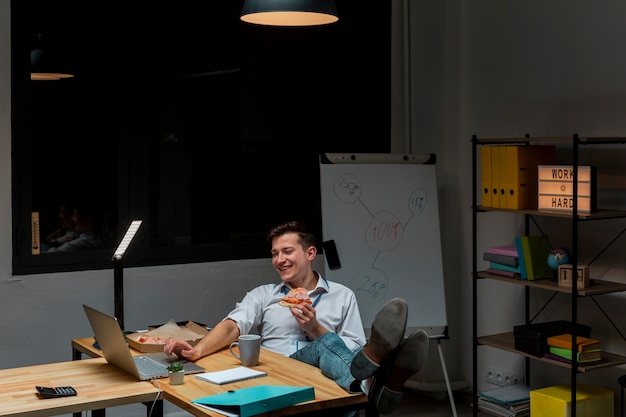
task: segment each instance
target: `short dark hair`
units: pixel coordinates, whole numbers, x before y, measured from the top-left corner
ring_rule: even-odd
[[[91,219],[94,224],[94,232],[99,235],[102,231],[104,216],[104,211],[102,202],[98,198],[91,194],[87,193],[79,193],[73,201],[74,205],[74,210],[77,211],[80,216],[85,219]]]
[[[299,243],[306,249],[311,246],[316,246],[317,242],[315,235],[308,231],[307,225],[301,221],[290,221],[288,222],[282,223],[275,226],[268,232],[267,237],[268,242],[272,242],[274,238],[281,236],[288,233],[297,233],[299,237]]]

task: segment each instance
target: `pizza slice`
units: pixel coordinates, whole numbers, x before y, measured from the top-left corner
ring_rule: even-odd
[[[285,307],[293,307],[297,308],[304,304],[313,304],[309,296],[308,291],[304,288],[298,287],[300,288],[291,289],[282,299],[279,304]]]

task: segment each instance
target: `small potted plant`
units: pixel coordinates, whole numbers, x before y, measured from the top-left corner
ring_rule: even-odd
[[[169,373],[170,385],[179,385],[184,383],[184,374],[185,376],[184,368],[182,364],[178,362],[174,362],[167,367]]]

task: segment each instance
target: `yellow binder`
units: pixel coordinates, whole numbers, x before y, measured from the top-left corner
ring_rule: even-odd
[[[491,160],[492,146],[485,145],[480,147],[481,169],[481,182],[482,204],[483,207],[492,207],[492,164]]]
[[[505,164],[506,178],[506,192],[505,207],[508,209],[516,209],[537,208],[538,181],[537,166],[545,164],[556,160],[556,147],[552,145],[518,145],[518,146],[505,146],[506,160]]]
[[[506,208],[506,157],[505,146],[493,146],[491,155],[492,159],[492,208]]]

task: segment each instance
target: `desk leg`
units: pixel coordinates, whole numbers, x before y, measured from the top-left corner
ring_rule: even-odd
[[[80,351],[76,349],[72,348],[72,360],[80,360],[82,359],[82,355]],[[75,412],[77,413],[73,413],[73,417],[82,417],[82,413],[80,412]]]
[[[143,403],[146,407],[146,416],[149,417],[163,417],[163,400],[159,400],[155,401],[151,401],[148,403]],[[152,412],[150,412],[150,408],[152,408]],[[151,405],[154,404],[154,407]]]
[[[155,402],[147,402],[143,403],[146,407],[147,412],[146,415],[148,417],[163,417],[164,413],[164,411],[163,400],[158,400]]]
[[[365,413],[366,417],[379,417],[379,412],[376,405],[374,401],[368,401],[367,407],[365,409]]]

